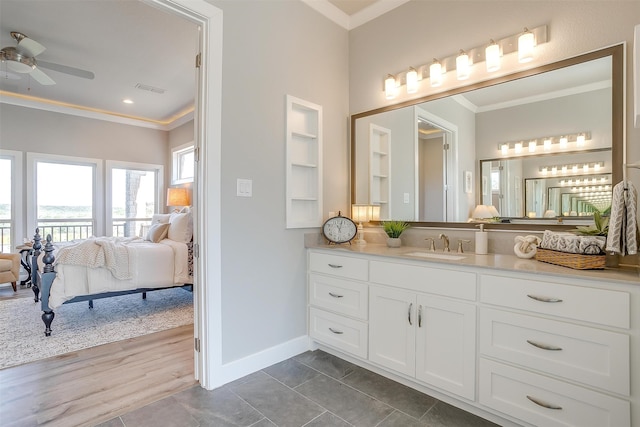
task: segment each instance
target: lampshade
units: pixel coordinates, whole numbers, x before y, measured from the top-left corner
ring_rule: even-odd
[[[362,204],[353,204],[352,207],[352,218],[356,223],[369,222],[371,215],[371,206]]]
[[[533,58],[533,53],[535,45],[535,35],[526,28],[525,28],[523,33],[519,36],[518,41],[518,59],[520,63],[530,62]]]
[[[416,70],[412,67],[410,67],[409,70],[406,75],[406,81],[407,93],[413,93],[417,92],[418,86],[418,74]]]
[[[472,219],[485,219],[497,217],[500,215],[496,208],[492,205],[484,205],[480,204],[482,205],[477,205],[472,214]]]
[[[380,205],[372,205],[371,208],[371,215],[370,220],[373,221],[379,221],[380,219],[380,209],[381,209]]]
[[[430,83],[432,87],[437,87],[442,85],[442,65],[438,60],[434,58],[433,62],[430,66]]]
[[[189,192],[187,188],[167,188],[167,206],[171,207],[172,206],[189,206],[190,204],[189,196]]]
[[[490,44],[486,47],[485,52],[485,56],[486,68],[488,72],[496,71],[500,69],[500,46],[492,40],[491,40]]]
[[[468,78],[470,74],[470,69],[469,56],[464,50],[460,50],[460,54],[456,57],[456,71],[458,80],[464,80]]]

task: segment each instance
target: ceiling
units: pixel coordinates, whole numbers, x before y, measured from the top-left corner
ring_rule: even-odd
[[[47,48],[36,57],[36,61],[49,62],[92,72],[96,75],[93,80],[77,77],[40,67],[56,84],[48,86],[41,85],[31,76],[10,71],[6,62],[0,63],[0,102],[73,114],[167,130],[192,119],[195,89],[195,57],[197,49],[198,28],[195,24],[138,1],[92,0],[0,0],[0,48],[17,46],[9,32],[18,31]],[[348,20],[353,16],[371,10],[361,21],[370,20],[408,0],[312,0],[313,5],[320,3]],[[132,100],[132,104],[123,103],[124,98]],[[152,90],[138,89],[139,84]],[[324,14],[334,20],[335,14]]]

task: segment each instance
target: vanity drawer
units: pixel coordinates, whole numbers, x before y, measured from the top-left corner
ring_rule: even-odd
[[[310,273],[309,278],[309,304],[338,313],[366,320],[368,316],[368,286],[366,283],[351,281],[314,273]]]
[[[368,329],[366,323],[347,318],[311,307],[309,310],[309,335],[317,341],[362,358],[366,360],[368,349]]]
[[[344,278],[366,281],[368,280],[368,260],[338,255],[313,252],[309,252],[309,268],[311,271],[338,276]]]
[[[629,293],[618,291],[589,288],[544,281],[531,280],[488,275],[480,275],[480,302],[491,304],[583,321],[628,329],[630,325],[630,297]]]
[[[380,261],[370,261],[370,281],[381,284],[404,288],[405,289],[474,301],[476,300],[476,274],[474,273],[404,264],[400,264]]]
[[[479,403],[536,426],[553,427],[557,426],[596,427],[630,427],[630,402],[530,372],[481,358],[480,363]]]
[[[533,369],[624,395],[630,395],[630,374],[629,335],[544,319],[486,308],[480,310],[480,354],[501,359]]]

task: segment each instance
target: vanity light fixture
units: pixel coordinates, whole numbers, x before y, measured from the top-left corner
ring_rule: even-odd
[[[394,99],[397,94],[397,90],[396,79],[394,75],[388,74],[385,80],[385,95],[387,99]]]
[[[568,138],[566,136],[562,136],[561,138],[560,136],[559,145],[560,149],[566,149],[567,147],[568,142]]]
[[[406,79],[407,93],[416,93],[418,89],[418,74],[414,67],[409,67],[409,70],[406,75]]]
[[[460,49],[459,54],[456,58],[456,70],[457,80],[463,80],[468,79],[470,75],[470,59],[468,54],[464,50]]]
[[[525,27],[523,32],[518,38],[518,59],[520,63],[524,63],[529,62],[533,60],[533,54],[536,43],[534,34]]]
[[[430,72],[430,83],[432,87],[437,87],[442,85],[443,79],[443,73],[442,64],[438,60],[434,58],[432,63],[429,68]]]
[[[572,168],[572,172],[575,173],[579,172],[578,171],[578,165],[576,164],[574,164]]]
[[[485,50],[485,56],[486,68],[488,72],[492,72],[496,71],[500,69],[500,46],[491,38],[490,43]]]
[[[469,78],[472,65],[485,61],[487,72],[495,72],[501,68],[501,56],[517,53],[519,58],[528,57],[532,60],[535,46],[548,42],[548,30],[547,25],[542,25],[530,30],[525,29],[525,33],[514,34],[497,40],[491,39],[489,45],[484,44],[449,56],[433,60],[433,62],[410,68],[408,71],[403,71],[393,74],[395,82],[394,88],[390,88],[387,84],[388,76],[384,78],[383,89],[388,100],[397,96],[399,87],[407,84],[407,93],[413,93],[413,78],[410,74],[415,70],[417,74],[417,82],[429,76],[431,88],[443,85],[443,75],[455,69],[459,81]],[[527,41],[532,36],[533,44],[530,48]],[[525,52],[525,48],[529,49],[529,53],[524,56],[520,51]],[[519,41],[522,37],[523,48],[519,48]]]
[[[598,161],[600,162],[595,162],[580,164],[570,164],[552,165],[540,166],[538,169],[541,175],[546,175],[550,169],[555,176],[559,170],[563,174],[567,174],[570,168],[572,173],[577,173],[581,167],[583,173],[588,173],[592,170],[597,173],[602,168],[604,168],[604,161]],[[576,180],[576,183],[579,183],[579,180]],[[595,177],[594,180],[595,183]]]
[[[516,142],[514,146],[514,149],[516,154],[520,154],[522,151],[522,142]]]
[[[539,144],[542,145],[543,149],[546,153],[559,150],[565,150],[575,143],[575,148],[584,149],[586,145],[586,141],[591,139],[591,132],[582,132],[578,133],[559,136],[550,136],[542,138],[533,138],[528,141],[528,153],[532,154],[536,153],[537,148]],[[527,155],[523,152],[524,142],[522,141],[516,141],[512,142],[502,142],[498,144],[498,149],[502,156],[508,156],[512,148],[515,154],[522,155]]]

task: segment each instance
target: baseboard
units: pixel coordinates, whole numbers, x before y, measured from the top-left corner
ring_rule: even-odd
[[[289,341],[248,356],[222,365],[219,374],[215,380],[215,387],[219,387],[225,384],[267,367],[285,360],[311,349],[312,343],[308,335],[304,335]]]

